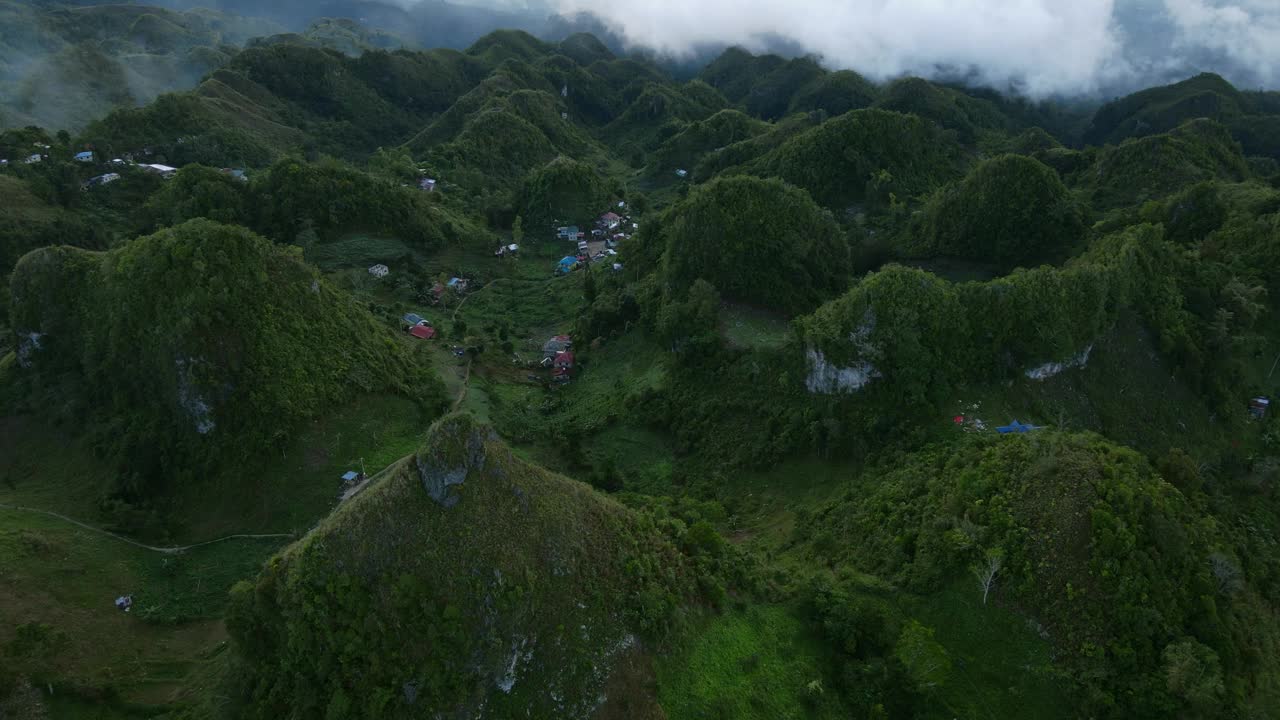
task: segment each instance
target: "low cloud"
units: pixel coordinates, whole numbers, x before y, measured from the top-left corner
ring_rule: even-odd
[[[1275,88],[1280,80],[1280,2],[1272,0],[1164,0],[1169,18],[1177,29],[1177,38],[1174,51],[1206,52],[1217,56],[1216,62],[1234,66],[1241,76],[1238,81]]]
[[[828,67],[853,69],[877,80],[912,74],[935,77],[965,75],[998,89],[1013,89],[1032,96],[1089,94],[1163,81],[1204,69],[1220,72],[1242,83],[1275,86],[1280,79],[1280,0],[698,0],[553,0],[561,14],[593,14],[628,43],[682,58],[710,46],[737,45],[762,51],[782,39],[820,57]]]

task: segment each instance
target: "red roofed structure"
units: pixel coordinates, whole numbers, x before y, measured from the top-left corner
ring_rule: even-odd
[[[416,325],[410,329],[410,334],[415,337],[422,339],[434,339],[437,331],[432,327],[420,325]]]
[[[563,369],[568,370],[574,367],[575,358],[572,351],[565,351],[556,354],[553,362],[553,366],[558,369]]]

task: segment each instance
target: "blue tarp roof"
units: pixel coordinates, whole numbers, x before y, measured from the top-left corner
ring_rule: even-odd
[[[577,259],[575,257],[567,256],[558,261],[560,265],[571,265],[577,263]]]
[[[1000,426],[996,428],[998,432],[1002,434],[1017,433],[1025,433],[1040,427],[1029,424],[1024,424],[1015,419],[1011,424],[1004,426]]]
[[[342,480],[349,481],[354,480],[358,478],[358,474],[353,471],[349,471],[342,476]]]
[[[407,313],[402,317],[403,321],[409,324],[417,324],[423,320],[422,316],[412,313]]]

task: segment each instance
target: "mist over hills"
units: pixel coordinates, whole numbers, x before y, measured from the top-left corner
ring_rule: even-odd
[[[1214,72],[1245,88],[1274,88],[1280,77],[1280,9],[1265,0],[1094,0],[1065,4],[1039,0],[1012,8],[997,2],[968,3],[937,12],[934,4],[916,1],[887,4],[870,0],[821,0],[799,4],[773,0],[701,3],[695,20],[682,2],[618,0],[554,0],[512,3],[429,0],[286,0],[266,8],[241,0],[169,0],[173,7],[211,6],[230,13],[261,15],[299,30],[318,16],[348,17],[411,37],[426,47],[463,47],[490,30],[510,27],[557,41],[573,31],[592,31],[613,48],[648,52],[679,61],[702,65],[728,46],[741,45],[756,52],[819,56],[833,69],[851,69],[881,81],[906,74],[968,82],[1036,96],[1109,96],[1203,72]]]
[[[1093,0],[1063,5],[1037,0],[1012,11],[997,3],[980,2],[935,13],[916,1],[886,5],[868,0],[816,0],[797,9],[776,0],[709,3],[692,22],[680,3],[568,0],[520,3],[423,0],[286,0],[266,4],[240,0],[158,0],[154,4],[180,13],[159,26],[189,25],[192,12],[254,18],[244,29],[247,34],[304,33],[317,19],[344,18],[392,38],[372,46],[463,49],[494,29],[517,29],[554,42],[580,31],[593,33],[617,54],[642,53],[680,76],[690,77],[731,45],[787,57],[812,56],[830,70],[851,69],[880,83],[909,74],[1040,98],[1100,100],[1203,72],[1217,73],[1243,89],[1275,88],[1280,79],[1280,9],[1264,0]],[[137,49],[120,50],[117,39],[94,36],[94,47],[120,66],[130,90],[98,99],[116,105],[143,102],[161,91],[188,87],[224,59],[203,49],[192,59],[180,54],[200,45],[226,52],[248,38],[243,34],[170,42],[176,48],[143,47],[151,67],[138,70]],[[60,7],[104,6],[100,13],[124,12],[119,4],[93,1],[6,0],[11,36],[18,37],[32,12],[53,13]],[[24,48],[29,60],[87,38],[79,27],[48,30],[49,22],[40,22],[41,32],[61,39],[21,43],[0,33],[0,43]],[[48,97],[28,87],[14,90],[17,120]],[[73,76],[91,61],[60,56],[52,64],[64,76]],[[30,75],[23,64],[5,57],[0,64],[14,86]],[[62,89],[57,76],[45,86]],[[72,78],[64,78],[67,87],[77,87]]]

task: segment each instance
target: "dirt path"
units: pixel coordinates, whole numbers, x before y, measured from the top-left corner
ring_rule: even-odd
[[[469,386],[469,379],[473,361],[469,358],[462,379],[462,385],[458,395],[450,411],[456,412],[465,400]]]
[[[340,500],[340,503],[348,500],[362,491],[373,482],[398,467],[414,455],[411,453],[394,461],[381,470],[367,478],[343,493]]]
[[[176,554],[200,547],[234,539],[266,539],[293,538],[294,534],[234,534],[207,541],[185,546],[169,547],[161,547],[151,546],[112,532],[79,521],[58,513],[39,509],[0,503],[0,509],[38,514],[52,517],[93,532],[110,537],[119,541],[144,549],[165,554]]]
[[[497,278],[475,291],[466,293],[455,308],[451,316],[451,322],[456,321],[458,313],[467,300],[471,297],[491,287],[508,279],[509,278]]]

